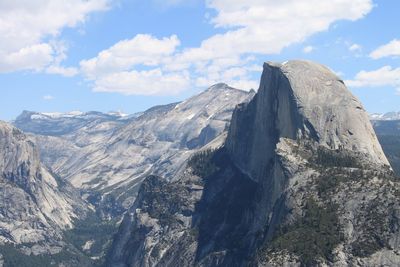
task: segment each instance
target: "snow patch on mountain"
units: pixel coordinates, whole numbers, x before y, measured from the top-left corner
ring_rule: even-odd
[[[400,112],[389,112],[387,113],[376,113],[370,114],[370,119],[373,120],[400,120]]]

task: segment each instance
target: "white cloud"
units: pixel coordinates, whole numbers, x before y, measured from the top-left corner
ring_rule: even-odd
[[[353,52],[360,52],[362,50],[362,46],[358,44],[353,44],[349,46],[349,50]]]
[[[393,40],[387,44],[383,45],[379,47],[370,54],[370,57],[374,59],[379,59],[385,57],[396,56],[400,56],[400,40],[395,39]]]
[[[58,55],[57,45],[53,42],[47,40],[57,38],[65,27],[75,27],[86,20],[89,13],[106,9],[107,7],[107,0],[42,0],[38,1],[24,0],[15,0],[13,1],[0,1],[0,72],[7,72],[23,70],[32,70],[37,71],[42,70],[47,66],[53,62]]]
[[[184,5],[193,4],[200,1],[201,0],[152,0],[155,4],[161,7],[172,7],[180,5]]]
[[[81,69],[85,76],[90,79],[95,79],[104,75],[121,71],[131,70],[138,65],[153,66],[158,66],[165,57],[171,55],[180,44],[179,39],[174,35],[168,38],[158,39],[150,35],[140,34],[129,40],[124,40],[117,43],[108,49],[102,51],[95,57],[91,59],[81,61],[80,64]]]
[[[364,17],[373,7],[372,0],[332,0],[328,1],[314,0],[283,0],[279,1],[269,0],[206,0],[206,7],[216,10],[216,15],[207,17],[216,28],[222,29],[222,33],[216,34],[202,41],[198,47],[179,49],[179,41],[176,36],[160,39],[147,35],[138,35],[132,39],[120,42],[101,52],[94,58],[82,61],[80,67],[86,78],[93,81],[95,91],[118,92],[126,94],[158,94],[173,90],[169,86],[176,84],[180,91],[183,86],[208,86],[215,82],[222,82],[250,89],[258,86],[253,76],[254,72],[259,70],[254,67],[256,56],[279,53],[287,46],[304,41],[308,37],[316,33],[327,30],[335,22],[339,20],[349,20],[353,21]],[[159,82],[172,77],[176,78],[173,83],[168,83],[168,88],[163,91],[149,89],[161,87]],[[144,79],[143,84],[138,85],[139,77]],[[172,0],[172,4],[180,2]],[[182,74],[186,70],[190,74]],[[158,74],[149,74],[153,71]]]
[[[251,55],[257,55],[278,54],[284,48],[292,44],[301,42],[313,34],[326,30],[335,22],[339,20],[357,20],[366,15],[373,7],[371,0],[357,0],[353,1],[339,0],[328,1],[312,0],[305,0],[301,1],[295,0],[269,1],[263,0],[206,0],[207,7],[217,10],[217,15],[210,20],[216,27],[226,29],[225,33],[217,34],[203,41],[199,47],[186,49],[174,57],[173,62],[175,69],[193,66],[198,74],[211,79],[219,75],[221,78],[226,68],[254,65],[254,61],[244,62],[244,57]],[[234,58],[237,62],[227,66],[221,66],[219,59]],[[251,74],[249,68],[247,68],[248,73],[240,78],[245,80]],[[214,70],[213,77],[209,77],[210,69]]]
[[[76,68],[72,67],[65,67],[54,65],[50,65],[52,66],[47,67],[45,71],[46,73],[51,74],[56,74],[61,75],[67,77],[72,77],[78,74],[78,70]]]
[[[64,67],[63,68],[62,63],[67,57],[66,53],[67,49],[67,45],[63,42],[59,41],[58,42],[52,41],[54,42],[51,42],[54,49],[54,53],[52,61],[50,65],[48,65],[44,71],[49,74],[54,74],[61,75],[66,77],[70,77],[74,76],[78,74],[78,69],[74,67]]]
[[[305,0],[301,1],[295,0],[268,1],[262,0],[207,0],[207,6],[217,11],[217,16],[211,20],[217,27],[229,29],[225,34],[218,34],[204,41],[200,47],[203,51],[203,56],[226,56],[246,53],[275,54],[280,52],[283,48],[295,43],[300,42],[311,35],[328,29],[331,24],[338,20],[356,20],[361,18],[372,9],[372,0],[356,0],[352,1],[340,0],[325,1],[315,0]]]
[[[235,88],[238,88],[243,90],[258,89],[259,81],[252,79],[249,75],[250,70],[246,66],[240,67],[234,67],[226,69],[216,70],[212,69],[218,66],[212,65],[210,69],[198,76],[194,82],[194,85],[200,87],[207,87],[213,84],[219,83],[220,82],[224,82]],[[258,72],[261,72],[262,70],[257,69]]]
[[[259,85],[259,81],[257,80],[251,80],[239,79],[241,80],[232,81],[228,82],[230,83],[228,84],[234,88],[239,88],[245,90],[252,90],[250,89],[258,90]]]
[[[182,70],[176,71],[169,69],[160,69],[166,60],[171,57],[180,43],[179,39],[174,35],[160,39],[150,35],[140,34],[131,39],[120,41],[111,47],[102,51],[95,57],[91,59],[81,61],[80,64],[81,71],[88,80],[93,81],[93,90],[97,92],[115,92],[127,95],[164,95],[175,94],[190,87],[190,82],[187,72]],[[141,68],[150,68],[150,70],[138,70]]]
[[[171,95],[176,94],[188,88],[190,81],[187,73],[164,73],[159,69],[155,69],[148,71],[127,71],[112,73],[101,77],[95,81],[94,91],[99,92],[115,92],[127,95]]]
[[[314,49],[314,47],[312,46],[307,46],[303,48],[303,52],[306,53],[311,53]]]
[[[371,71],[367,71],[363,70],[356,74],[355,78],[344,82],[350,87],[383,87],[385,86],[394,87],[398,89],[400,88],[400,68],[393,68],[390,66],[384,66],[384,67]]]
[[[43,100],[49,101],[54,99],[55,98],[51,95],[44,95],[43,98]]]
[[[53,58],[53,48],[49,44],[45,43],[40,43],[18,49],[10,52],[10,53],[0,53],[1,57],[0,58],[0,72],[11,72],[21,70],[32,70],[39,71],[44,67],[52,62]]]
[[[344,72],[340,71],[337,71],[333,70],[334,73],[339,77],[340,77],[344,76]]]

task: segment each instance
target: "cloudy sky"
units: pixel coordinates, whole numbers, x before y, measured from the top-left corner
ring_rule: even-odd
[[[240,89],[257,89],[263,61],[285,61],[291,59],[308,59],[324,63],[344,79],[349,87],[362,101],[369,112],[400,111],[400,2],[396,0],[152,0],[16,0],[10,1],[0,0],[0,119],[11,120],[24,110],[65,112],[75,110],[121,111],[131,113],[143,110],[151,106],[178,101],[197,93],[215,83],[223,82]]]

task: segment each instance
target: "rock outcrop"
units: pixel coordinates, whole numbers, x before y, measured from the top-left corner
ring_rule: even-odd
[[[343,82],[326,67],[307,61],[291,61],[283,64],[266,63],[258,92],[251,102],[240,105],[235,111],[225,145],[216,150],[206,150],[193,156],[187,161],[186,168],[170,182],[158,177],[152,176],[146,179],[134,204],[126,215],[109,254],[108,266],[352,266],[375,266],[379,265],[396,266],[400,263],[400,228],[399,181],[394,175],[371,126],[368,117],[361,104],[346,88]]]
[[[256,180],[264,176],[271,158],[275,156],[276,145],[280,138],[288,138],[293,140],[302,139],[312,140],[330,149],[339,149],[355,151],[363,154],[365,158],[376,164],[389,165],[362,105],[347,89],[342,80],[326,67],[311,62],[301,61],[291,61],[284,64],[265,63],[259,91],[254,100],[246,107],[238,110],[233,118],[231,130],[227,142],[227,148],[235,161],[243,171],[247,173]]]
[[[87,207],[72,187],[51,174],[40,162],[38,150],[32,140],[19,130],[8,123],[0,122],[0,245],[9,244],[18,245],[28,254],[57,253],[61,251],[64,245],[62,231],[73,227],[73,221],[78,217],[84,217]]]

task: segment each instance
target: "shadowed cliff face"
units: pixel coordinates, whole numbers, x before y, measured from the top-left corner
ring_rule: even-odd
[[[302,266],[324,264],[336,266],[372,266],[400,261],[398,253],[400,246],[400,208],[397,200],[399,183],[392,173],[366,114],[358,100],[353,97],[339,78],[326,68],[318,64],[304,61],[292,61],[285,64],[265,64],[259,91],[250,103],[238,105],[234,113],[225,146],[214,151],[205,151],[191,158],[182,174],[169,182],[160,183],[161,178],[152,177],[145,181],[137,200],[126,216],[109,256],[109,266]]]
[[[253,179],[257,181],[259,177],[265,176],[269,170],[273,159],[275,155],[275,149],[281,134],[294,139],[296,135],[295,129],[301,125],[296,125],[296,121],[300,121],[293,112],[291,100],[292,100],[289,81],[282,73],[272,66],[266,65],[261,80],[260,88],[257,94],[249,104],[244,104],[235,110],[226,144],[228,151],[239,167]],[[286,124],[282,127],[284,132],[280,133],[278,125],[280,123],[278,115],[285,111]]]

